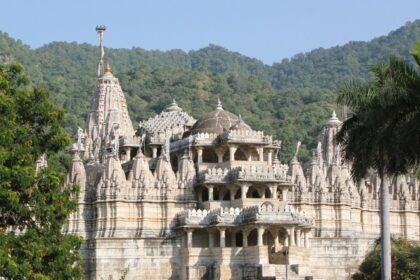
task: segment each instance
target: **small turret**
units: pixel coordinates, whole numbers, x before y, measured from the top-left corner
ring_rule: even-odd
[[[336,145],[335,137],[341,125],[341,121],[337,117],[335,111],[333,111],[332,116],[326,124],[324,130],[322,143],[323,159],[327,167],[328,166],[336,162],[340,159],[337,158],[339,150],[337,143]]]

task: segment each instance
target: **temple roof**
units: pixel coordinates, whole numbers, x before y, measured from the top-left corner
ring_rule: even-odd
[[[166,138],[171,136],[175,134],[181,134],[185,131],[186,127],[190,127],[194,124],[196,120],[187,113],[182,110],[177,104],[175,100],[173,100],[172,103],[167,106],[164,111],[157,115],[143,122],[140,122],[139,127],[141,129],[143,128],[150,138],[156,138],[156,142],[163,142]]]

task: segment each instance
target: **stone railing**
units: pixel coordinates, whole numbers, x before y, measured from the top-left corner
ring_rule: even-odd
[[[277,207],[270,204],[264,204],[260,206],[251,206],[243,209],[243,216],[244,222],[251,222],[258,221],[279,223],[290,224],[300,224],[308,226],[312,225],[313,219],[307,217],[305,212],[296,210],[293,206],[289,205],[281,205]]]
[[[231,168],[209,168],[199,175],[198,180],[201,182],[220,182],[245,181],[277,182],[291,182],[291,177],[285,172],[274,172],[273,168],[267,166],[259,165],[261,166],[250,165],[248,166],[239,166]]]
[[[266,136],[265,137],[264,132],[260,131],[248,130],[230,130],[225,132],[220,135],[220,140],[223,142],[229,141],[233,141],[237,140],[243,143],[261,143],[270,144],[274,141],[272,141],[272,136]]]
[[[204,172],[200,174],[199,175],[198,180],[201,182],[228,182],[233,180],[237,178],[238,168],[209,168]]]
[[[215,140],[218,136],[218,134],[212,133],[198,133],[194,135],[194,137],[197,142],[204,141],[211,141]]]
[[[296,209],[289,205],[281,205],[280,207],[276,207],[270,204],[266,205],[264,204],[260,206],[257,205],[244,208],[235,208],[233,207],[219,208],[212,210],[198,210],[192,209],[181,212],[178,216],[178,223],[181,225],[201,225],[224,224],[241,224],[253,222],[260,222],[290,225],[291,224],[306,226],[312,226],[313,220],[306,216],[305,212],[296,210]]]
[[[287,169],[281,170],[283,172],[275,172],[275,171],[272,167],[258,166],[260,167],[254,166],[248,166],[246,167],[238,167],[238,176],[236,179],[240,180],[261,181],[284,181],[291,182],[291,178],[287,173]]]

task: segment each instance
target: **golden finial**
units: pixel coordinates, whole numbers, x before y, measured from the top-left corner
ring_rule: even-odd
[[[105,69],[106,74],[107,73],[111,73],[111,68],[109,64],[108,63]]]

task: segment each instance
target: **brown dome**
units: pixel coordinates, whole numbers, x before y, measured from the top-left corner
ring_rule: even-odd
[[[220,100],[218,100],[218,104],[215,111],[209,113],[203,117],[198,120],[193,126],[191,130],[188,134],[194,135],[198,133],[212,133],[219,134],[230,129],[234,126],[237,125],[240,120],[239,117],[227,111],[223,110]]]

